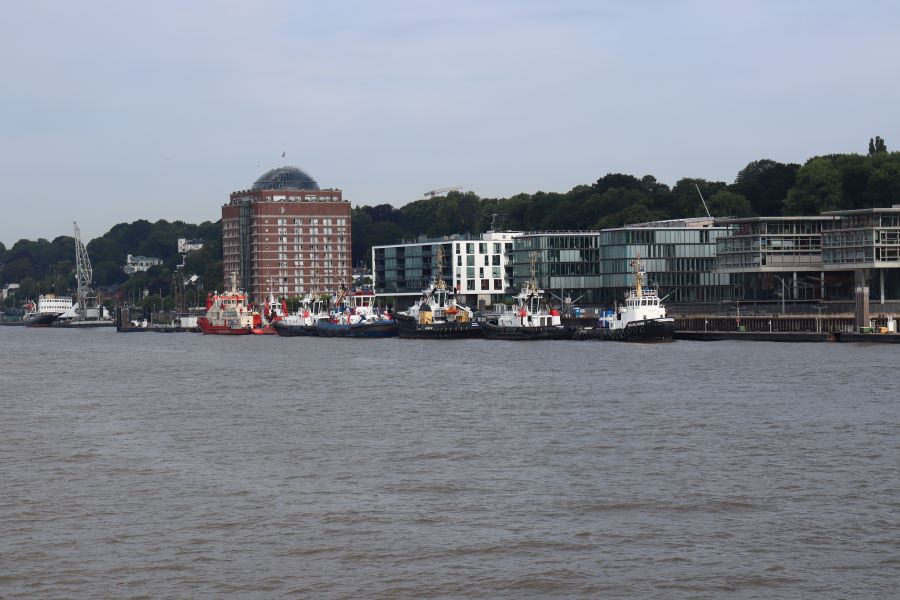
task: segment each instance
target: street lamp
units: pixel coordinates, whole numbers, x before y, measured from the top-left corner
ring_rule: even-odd
[[[776,275],[772,276],[780,281],[782,289],[781,297],[782,309],[782,315],[786,314],[785,313],[785,305],[786,287],[784,279]]]

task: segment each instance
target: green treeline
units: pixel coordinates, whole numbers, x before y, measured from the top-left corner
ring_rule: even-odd
[[[706,216],[697,188],[701,191],[713,217],[816,215],[824,211],[889,206],[900,201],[900,152],[888,152],[882,138],[871,140],[869,155],[839,154],[812,158],[802,166],[765,159],[752,162],[739,172],[732,184],[685,177],[670,188],[649,175],[641,178],[622,174],[608,174],[591,185],[580,185],[565,193],[545,193],[521,194],[503,199],[479,197],[473,193],[451,192],[445,197],[417,201],[398,208],[387,204],[354,208],[353,213],[353,261],[369,260],[369,249],[374,245],[390,244],[424,235],[431,237],[460,233],[480,233],[489,229],[493,223],[498,229],[531,231],[546,230],[598,229],[656,220]]]
[[[447,196],[412,202],[399,208],[388,204],[355,207],[352,214],[353,264],[369,260],[372,245],[391,244],[423,235],[434,237],[458,233],[478,234],[492,228],[531,231],[611,228],[644,221],[705,216],[698,186],[713,217],[815,215],[825,211],[890,206],[900,202],[900,152],[889,152],[882,138],[872,139],[867,154],[839,154],[810,158],[803,166],[765,159],[752,162],[739,172],[732,184],[685,177],[670,188],[649,175],[641,178],[623,174],[608,174],[591,184],[580,185],[565,193],[525,193],[506,198],[482,198],[473,193],[450,192]],[[168,295],[180,257],[177,253],[177,238],[201,238],[207,243],[202,250],[188,254],[184,274],[201,276],[199,282],[206,290],[222,288],[221,229],[218,221],[193,225],[180,222],[138,220],[130,224],[120,224],[87,245],[97,286],[120,286],[126,297],[139,295],[142,290]],[[18,282],[23,286],[18,298],[33,297],[42,292],[65,293],[74,287],[74,240],[67,235],[52,240],[21,240],[8,249],[0,243],[0,283]],[[122,270],[127,254],[163,258],[164,264],[129,278]]]
[[[160,220],[153,224],[143,219],[132,223],[115,225],[108,233],[87,243],[87,249],[92,265],[95,287],[117,287],[128,297],[140,298],[143,289],[148,289],[154,294],[170,295],[176,266],[181,264],[182,257],[177,252],[177,238],[204,239],[204,247],[187,255],[183,272],[188,275],[197,274],[204,289],[221,289],[222,275],[221,228],[219,223],[205,222],[198,225]],[[75,288],[75,254],[74,237],[60,236],[51,241],[42,238],[36,241],[20,240],[8,249],[0,242],[0,283],[19,283],[21,287],[16,298],[7,299],[6,306],[49,292],[65,295]],[[129,277],[122,269],[128,254],[155,257],[163,260],[162,264]]]

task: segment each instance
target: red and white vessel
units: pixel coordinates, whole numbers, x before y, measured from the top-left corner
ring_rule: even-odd
[[[284,319],[288,312],[286,303],[284,299],[280,301],[276,300],[273,294],[270,293],[267,298],[263,320],[263,326],[251,328],[251,333],[259,335],[272,335],[276,334],[275,323]]]
[[[236,273],[231,272],[231,290],[222,293],[214,292],[207,296],[206,314],[198,319],[198,325],[204,334],[234,335],[249,334],[262,327],[262,318],[260,314],[249,307],[247,294],[242,290],[238,290],[236,283]]]

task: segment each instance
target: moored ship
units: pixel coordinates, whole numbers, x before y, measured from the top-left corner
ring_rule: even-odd
[[[26,313],[25,322],[26,326],[33,327],[47,327],[51,325],[62,315],[73,308],[73,299],[69,296],[57,296],[53,294],[40,295],[36,305],[32,302],[32,308]]]
[[[571,339],[571,331],[561,323],[561,315],[557,309],[549,307],[544,300],[543,291],[538,286],[536,280],[536,256],[531,254],[531,278],[524,283],[521,290],[515,298],[515,304],[512,311],[505,312],[494,318],[488,319],[481,324],[485,337],[492,339],[525,340],[552,339]]]
[[[398,335],[396,322],[391,315],[375,306],[375,295],[371,289],[353,291],[348,293],[343,286],[335,302],[335,307],[331,314],[330,318],[319,320],[316,324],[316,332],[318,336],[327,337],[366,337],[373,338],[394,337]]]
[[[321,320],[327,320],[330,316],[321,297],[315,289],[306,295],[301,301],[297,311],[275,322],[273,326],[278,335],[286,337],[317,336],[316,323]]]
[[[416,304],[405,311],[398,312],[395,316],[400,338],[428,338],[432,339],[449,338],[482,337],[482,328],[474,319],[474,313],[470,308],[458,302],[456,298],[456,290],[446,285],[441,276],[441,268],[443,257],[443,251],[439,249],[436,258],[436,274]]]
[[[234,335],[251,334],[253,329],[261,327],[262,323],[261,315],[249,307],[246,292],[237,289],[236,278],[236,273],[231,272],[231,290],[222,293],[214,292],[207,296],[206,314],[198,319],[198,324],[201,330],[205,334]]]
[[[630,290],[626,296],[623,305],[616,306],[614,310],[605,313],[599,318],[598,328],[581,329],[575,332],[575,339],[613,340],[650,343],[661,342],[672,342],[675,330],[675,319],[666,315],[666,311],[657,290],[643,286],[644,272],[638,255],[631,263],[635,276],[635,287]]]
[[[275,325],[287,316],[287,307],[284,298],[280,301],[276,299],[272,293],[267,296],[266,304],[260,326],[251,329],[251,333],[259,335],[272,335],[276,334]]]

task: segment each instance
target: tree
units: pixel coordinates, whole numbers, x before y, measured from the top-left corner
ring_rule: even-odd
[[[741,218],[753,216],[753,210],[749,201],[743,195],[727,190],[720,190],[713,195],[708,201],[710,213],[715,217],[730,217]]]
[[[792,215],[816,215],[822,212],[838,209],[841,205],[841,174],[832,162],[828,158],[818,157],[809,160],[798,172],[796,183],[789,193],[785,203],[785,214]]]
[[[669,202],[669,212],[673,218],[690,218],[707,216],[701,197],[701,193],[704,199],[709,199],[718,192],[727,188],[726,184],[722,182],[711,182],[701,178],[685,178],[678,181],[672,189]],[[698,193],[698,186],[701,191]]]
[[[794,185],[800,165],[796,164],[784,164],[768,159],[761,159],[750,163],[739,172],[730,190],[743,196],[748,200],[754,214],[761,216],[780,216],[783,211],[783,206],[789,191]]]
[[[876,136],[874,139],[870,138],[868,152],[869,155],[873,155],[877,153],[883,153],[887,152],[887,148],[885,142],[880,136]]]

